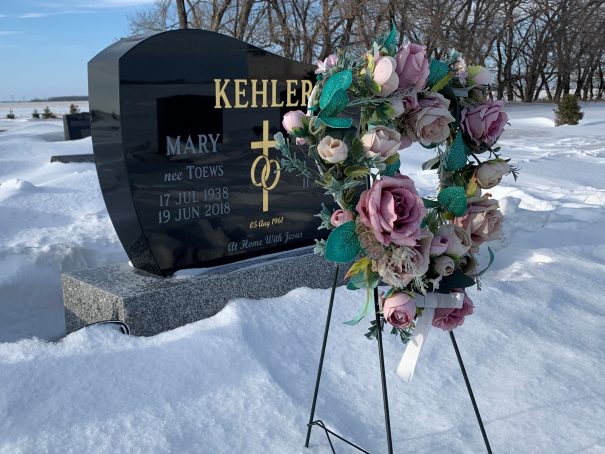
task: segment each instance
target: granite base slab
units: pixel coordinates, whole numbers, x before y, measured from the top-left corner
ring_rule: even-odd
[[[312,253],[312,247],[308,247],[242,262],[207,269],[199,276],[186,278],[174,277],[165,278],[138,270],[126,264],[113,265],[62,274],[62,280],[67,333],[72,332],[91,323],[111,319],[121,320],[128,324],[133,335],[150,336],[217,314],[231,299],[242,298],[256,299],[281,296],[298,287],[329,288],[332,284],[334,264]],[[342,284],[347,267],[341,267],[338,284]]]

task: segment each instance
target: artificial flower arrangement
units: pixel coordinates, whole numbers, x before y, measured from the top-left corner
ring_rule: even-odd
[[[486,191],[499,184],[503,176],[512,173],[515,179],[517,170],[501,157],[496,143],[508,120],[501,101],[489,99],[490,73],[482,66],[467,66],[461,55],[454,51],[444,60],[428,60],[425,47],[412,43],[397,47],[394,25],[389,35],[376,41],[371,50],[360,57],[351,57],[345,49],[318,64],[316,84],[310,98],[307,112],[293,111],[283,117],[283,125],[297,145],[305,145],[314,166],[298,158],[295,146],[279,132],[274,138],[282,154],[281,167],[314,180],[332,195],[340,208],[331,213],[324,205],[319,216],[322,222],[320,227],[332,230],[327,240],[317,241],[316,251],[335,263],[352,263],[346,275],[348,289],[367,289],[368,297],[365,305],[349,324],[356,324],[368,313],[372,291],[382,282],[390,287],[381,297],[382,325],[387,321],[405,344],[411,338],[416,324],[425,309],[418,304],[419,296],[435,292],[443,294],[459,293],[459,307],[436,308],[432,314],[432,325],[449,331],[463,323],[465,317],[473,312],[473,304],[464,289],[479,284],[479,279],[493,261],[493,251],[488,248],[489,264],[483,271],[478,271],[476,256],[482,244],[500,237],[503,217],[497,201]],[[399,150],[410,146],[414,141],[435,152],[435,156],[423,164],[423,170],[436,169],[440,185],[435,198],[422,198],[417,192],[414,181],[400,172]],[[375,337],[378,326],[373,322],[366,337]]]

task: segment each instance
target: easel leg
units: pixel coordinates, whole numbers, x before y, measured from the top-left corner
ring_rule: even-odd
[[[389,406],[388,399],[387,386],[385,372],[383,348],[382,338],[381,319],[379,312],[380,311],[378,299],[378,289],[374,288],[374,295],[375,318],[378,329],[377,330],[377,336],[379,355],[381,377],[383,400],[383,405],[387,440],[388,452],[389,454],[393,454],[392,436],[391,431]]]
[[[492,454],[491,448],[489,442],[479,411],[478,407],[476,403],[472,389],[465,369],[455,338],[453,331],[450,331],[450,336],[463,376],[474,410],[483,438],[488,454]]]
[[[334,277],[331,292],[323,340],[317,374],[315,387],[311,410],[308,426],[305,444],[305,447],[308,448],[315,411],[318,393],[321,377],[327,341],[330,325],[333,305],[339,272],[339,267],[338,263],[335,267]]]

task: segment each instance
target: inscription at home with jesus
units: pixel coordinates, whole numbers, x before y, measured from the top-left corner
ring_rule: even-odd
[[[178,269],[214,265],[313,244],[320,221],[314,215],[322,203],[331,203],[322,191],[301,177],[281,171],[273,136],[281,127],[281,118],[288,110],[305,108],[312,89],[313,67],[276,56],[234,39],[201,30],[179,30],[118,41],[89,62],[89,87],[92,134],[99,181],[112,222],[134,266],[154,273],[166,275]]]

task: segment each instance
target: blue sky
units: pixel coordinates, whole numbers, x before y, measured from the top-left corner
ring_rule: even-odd
[[[44,97],[87,94],[87,62],[100,51],[120,38],[129,35],[127,15],[152,4],[154,0],[0,0],[0,100],[28,100],[35,97]]]

